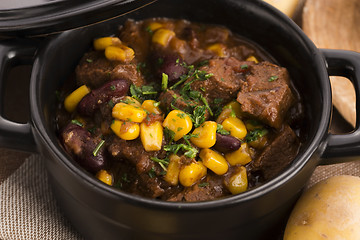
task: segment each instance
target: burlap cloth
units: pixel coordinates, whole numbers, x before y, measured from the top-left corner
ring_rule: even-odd
[[[54,240],[61,239],[82,239],[81,235],[73,228],[63,215],[54,198],[48,182],[46,170],[44,166],[44,160],[38,155],[30,155],[25,161],[13,174],[0,184],[0,239],[5,240],[45,240],[49,239]],[[360,176],[360,161],[355,162],[317,167],[307,186],[308,187],[321,180],[334,175],[346,174]]]
[[[17,170],[0,185],[0,239],[5,240],[33,240],[82,239],[80,235],[74,230],[70,224],[62,214],[54,198],[49,185],[46,171],[43,159],[38,155],[30,155],[25,161]]]

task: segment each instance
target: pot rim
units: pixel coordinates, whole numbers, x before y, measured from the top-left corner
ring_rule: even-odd
[[[81,180],[86,182],[103,194],[107,195],[115,199],[126,201],[132,204],[153,208],[160,208],[164,210],[204,210],[222,208],[253,200],[259,198],[280,187],[300,172],[303,167],[307,165],[311,157],[320,147],[328,133],[328,127],[330,123],[332,104],[331,91],[329,77],[324,56],[314,44],[296,24],[289,18],[266,3],[259,3],[259,5],[288,25],[288,27],[299,35],[299,37],[312,54],[313,64],[318,71],[319,81],[321,80],[323,105],[319,126],[312,138],[307,140],[310,143],[303,152],[296,157],[290,166],[279,175],[261,185],[243,193],[209,201],[197,202],[170,202],[142,197],[127,193],[102,183],[90,174],[77,165],[72,162],[65,151],[61,147],[59,143],[52,140],[50,135],[56,133],[47,133],[44,112],[41,108],[40,101],[38,72],[43,68],[39,59],[46,51],[47,45],[41,49],[34,62],[30,85],[30,99],[31,119],[33,127],[37,132],[42,142],[57,158],[71,173]],[[66,32],[61,33],[49,42],[50,43],[56,39],[71,32],[71,30]]]

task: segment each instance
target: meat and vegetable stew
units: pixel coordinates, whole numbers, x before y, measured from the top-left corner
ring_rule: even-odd
[[[59,138],[66,151],[85,169],[107,184],[133,194],[169,201],[206,201],[244,192],[278,175],[297,155],[301,142],[301,124],[304,110],[300,98],[292,85],[287,70],[275,64],[271,57],[258,47],[236,35],[225,27],[194,23],[184,20],[155,18],[141,21],[127,20],[116,35],[101,37],[93,41],[93,46],[83,57],[77,66],[74,75],[59,93],[60,102],[56,118]]]

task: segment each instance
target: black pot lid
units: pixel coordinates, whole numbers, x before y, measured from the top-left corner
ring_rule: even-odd
[[[157,0],[0,0],[0,36],[14,36],[41,35],[54,33],[85,26],[116,17],[149,4]]]

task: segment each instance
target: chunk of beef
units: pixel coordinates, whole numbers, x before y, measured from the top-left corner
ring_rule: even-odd
[[[119,187],[123,190],[132,194],[153,198],[157,198],[163,195],[166,188],[163,183],[159,176],[161,169],[158,174],[156,170],[151,173],[145,172],[138,175],[137,171],[132,163],[124,161],[113,161],[111,169],[116,179],[114,184]]]
[[[212,43],[225,43],[225,42],[228,38],[230,34],[229,30],[223,27],[217,26],[213,26],[206,29],[204,35],[204,42],[209,44]]]
[[[144,62],[146,59],[148,55],[149,51],[148,44],[150,41],[152,35],[148,32],[143,30],[147,28],[147,22],[143,23],[141,22],[137,22],[133,20],[129,19],[129,21],[128,19],[120,30],[119,37],[123,43],[132,48],[136,54],[136,57],[139,62]]]
[[[249,56],[253,56],[257,54],[256,53],[254,49],[250,48],[245,45],[236,45],[236,46],[229,48],[228,52],[230,55],[231,56],[241,60],[244,59],[244,60],[248,58]]]
[[[192,110],[191,106],[195,106],[195,103],[190,101],[186,101],[182,98],[177,90],[169,90],[168,88],[168,90],[161,93],[159,97],[160,105],[161,108],[168,112],[175,109],[176,108],[182,110],[186,112]]]
[[[112,143],[109,145],[108,150],[112,157],[114,158],[128,161],[133,164],[136,168],[138,174],[146,173],[150,171],[153,166],[154,168],[154,162],[149,158],[154,156],[154,152],[146,152],[143,147],[141,141],[138,139],[132,141],[128,141],[115,137],[114,136]]]
[[[145,196],[153,198],[157,198],[163,195],[166,184],[160,178],[161,174],[160,173],[162,170],[158,164],[151,160],[151,157],[165,158],[164,152],[146,152],[143,147],[141,141],[138,139],[130,141],[123,140],[114,136],[112,143],[108,146],[108,151],[112,157],[121,161],[125,161],[129,164],[135,167],[135,169],[137,177],[135,177],[136,181],[130,182],[130,186],[126,188],[131,192],[138,195]],[[149,171],[154,171],[154,176],[150,176]]]
[[[113,80],[118,79],[122,79],[130,81],[133,84],[137,86],[141,86],[145,84],[145,81],[141,73],[138,71],[137,66],[138,65],[134,64],[130,63],[132,64],[118,64],[112,71],[110,75],[110,79]]]
[[[190,202],[207,201],[212,200],[228,195],[229,193],[223,183],[223,179],[219,176],[212,173],[208,173],[207,177],[200,182],[193,185],[193,186],[185,188],[176,188],[172,190],[172,192],[165,194],[163,200],[170,201],[183,201]]]
[[[99,87],[105,83],[106,81],[110,80],[110,76],[111,72],[117,63],[107,60],[104,55],[104,52],[100,51],[92,51],[85,53],[76,68],[76,75],[77,85],[81,85],[85,84],[91,88],[95,88]]]
[[[164,193],[165,191],[162,186],[162,181],[157,177],[150,177],[148,173],[144,173],[139,175],[138,181],[134,183],[132,192],[139,195],[144,196],[146,196],[152,198],[156,198],[161,197]]]
[[[103,51],[92,51],[85,53],[80,62],[76,68],[76,77],[78,86],[84,84],[91,88],[97,88],[103,85],[108,81],[118,79],[123,79],[129,81],[138,86],[141,86],[144,82],[143,76],[137,71],[137,67],[135,63],[124,64],[118,61],[111,61],[106,58]]]
[[[213,102],[214,99],[223,99],[223,102],[228,102],[234,99],[243,84],[245,79],[244,74],[247,70],[246,66],[248,67],[254,63],[250,62],[243,62],[236,59],[232,57],[224,59],[213,59],[209,60],[209,64],[202,67],[198,70],[204,71],[214,75],[209,78],[205,80],[199,80],[195,81],[191,84],[191,88],[198,91],[202,92],[204,96],[208,102]]]
[[[199,47],[199,40],[197,35],[195,31],[191,26],[188,26],[184,28],[180,35],[180,37],[188,42],[191,49],[198,49]]]
[[[250,68],[250,73],[247,75],[246,80],[238,94],[237,100],[241,105],[242,111],[249,114],[254,117],[275,128],[279,128],[282,126],[284,117],[285,117],[286,113],[293,103],[294,97],[289,86],[290,78],[289,80],[289,75],[286,69],[267,62],[261,62],[261,63],[254,65]]]
[[[186,100],[182,97],[181,96],[177,90],[168,90],[166,91],[161,93],[159,97],[160,105],[161,108],[167,112],[171,111],[172,110],[179,109],[185,112],[192,114],[194,109],[198,106],[203,106],[203,102],[196,102],[188,99]],[[206,120],[207,119],[208,119],[210,115],[208,110],[206,109],[204,115]]]
[[[288,125],[284,125],[279,133],[271,143],[271,144],[267,146],[261,154],[251,163],[254,171],[260,171],[262,174],[265,180],[269,180],[279,174],[285,167],[289,165],[291,161],[295,158],[298,153],[300,143],[296,135],[292,129]]]
[[[188,202],[206,201],[211,200],[217,199],[228,194],[228,190],[224,187],[222,178],[214,174],[210,173],[208,173],[207,177],[201,183],[197,184],[195,184],[191,187],[184,190],[184,200]]]

